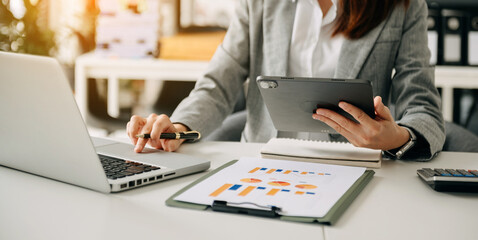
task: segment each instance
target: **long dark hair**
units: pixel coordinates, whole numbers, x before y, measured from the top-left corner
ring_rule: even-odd
[[[407,8],[411,0],[339,0],[338,7],[342,9],[342,14],[336,24],[336,28],[332,36],[342,33],[346,37],[350,39],[357,39],[362,37],[385,20],[397,5],[402,3]]]

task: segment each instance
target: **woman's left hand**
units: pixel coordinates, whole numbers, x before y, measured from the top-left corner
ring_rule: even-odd
[[[403,146],[410,138],[410,134],[405,128],[398,125],[394,120],[388,107],[385,106],[382,102],[382,98],[378,96],[374,98],[374,104],[376,116],[375,119],[370,118],[367,114],[360,109],[346,102],[340,102],[338,106],[354,117],[359,122],[357,123],[331,110],[321,108],[317,109],[315,114],[312,117],[325,123],[334,129],[340,134],[344,136],[347,140],[355,146],[375,149],[388,150],[397,148]]]

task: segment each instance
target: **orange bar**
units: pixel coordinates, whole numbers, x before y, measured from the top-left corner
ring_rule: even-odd
[[[318,173],[318,175],[324,175],[324,173]]]
[[[305,193],[301,191],[296,191],[296,194],[299,195],[303,195]]]
[[[269,191],[266,195],[274,196],[276,193],[280,191],[280,189],[273,189]]]
[[[253,173],[259,170],[261,168],[257,167],[252,170],[248,172],[250,173]]]
[[[256,188],[255,186],[249,186],[241,192],[240,191],[239,196],[245,196],[250,193],[250,192]]]
[[[292,171],[290,170],[288,170],[284,172],[284,174],[288,174]]]
[[[267,173],[269,174],[276,171],[276,169],[272,169],[266,172]]]
[[[308,173],[307,172],[303,172],[300,174],[304,175]]]
[[[232,186],[234,185],[232,184],[225,184],[219,188],[208,196],[215,197],[216,197],[222,193],[222,192],[226,190]]]

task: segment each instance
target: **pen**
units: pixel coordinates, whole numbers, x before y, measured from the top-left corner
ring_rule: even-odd
[[[185,132],[165,133],[161,133],[160,138],[161,139],[187,139],[191,140],[200,139],[201,136],[199,132],[197,131],[187,131]],[[150,134],[140,134],[135,136],[138,138],[142,138],[147,139],[151,138]]]

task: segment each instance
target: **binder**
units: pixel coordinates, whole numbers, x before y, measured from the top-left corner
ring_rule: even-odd
[[[467,48],[466,42],[467,38],[465,37],[466,33],[465,22],[465,14],[463,11],[446,9],[442,11],[442,19],[443,41],[443,59],[442,64],[447,65],[465,65],[466,61],[465,61],[467,53],[466,46]]]
[[[468,33],[468,64],[477,66],[478,64],[478,9],[476,12],[469,17],[469,19],[468,26],[469,24]]]
[[[211,206],[184,202],[173,200],[178,196],[199,183],[228,167],[236,163],[239,160],[233,160],[214,170],[185,187],[166,200],[166,206],[185,208],[199,210],[206,210],[210,209],[214,211],[253,215],[256,216],[276,218],[286,221],[291,221],[307,223],[318,223],[330,225],[335,223],[347,208],[370,181],[372,179],[375,172],[371,170],[366,170],[358,179],[342,196],[328,212],[324,217],[302,217],[282,216],[278,214],[278,209],[274,207],[262,210],[259,209],[245,208],[238,206],[229,206],[225,201],[215,201]]]
[[[439,45],[439,40],[441,33],[441,20],[440,11],[435,9],[429,9],[427,22],[428,20],[428,44],[430,51],[431,55],[430,62],[431,65],[437,65],[438,63],[438,59],[439,53],[441,53]]]
[[[471,7],[478,7],[478,1],[474,0],[426,0],[428,6],[436,8],[436,7],[445,8],[457,8],[468,9]]]

